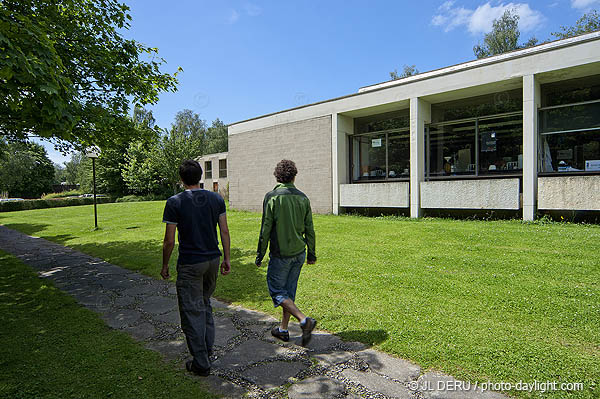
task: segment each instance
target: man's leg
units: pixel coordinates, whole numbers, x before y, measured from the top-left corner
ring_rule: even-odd
[[[283,312],[283,315],[281,323],[281,330],[287,330],[290,317],[291,314],[301,322],[307,317],[300,311],[292,300],[288,298],[284,300],[281,304]]]
[[[198,370],[202,372],[209,370],[210,366],[206,344],[206,316],[203,291],[203,277],[209,266],[208,261],[203,263],[192,265],[178,265],[178,275],[176,284],[177,290],[182,329],[185,335],[189,351],[194,358],[192,365],[194,370]]]
[[[215,291],[220,262],[220,258],[217,258],[209,261],[209,267],[203,278],[203,298],[205,306],[204,308],[205,312],[206,322],[205,339],[208,355],[211,356],[213,352],[213,348],[215,339],[215,329],[211,303],[210,298]]]

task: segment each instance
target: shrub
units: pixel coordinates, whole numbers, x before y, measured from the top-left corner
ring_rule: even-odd
[[[168,197],[168,195],[162,195],[151,194],[142,196],[133,195],[129,195],[118,198],[115,202],[134,202],[151,201],[166,200]]]
[[[37,209],[72,206],[83,205],[89,205],[93,204],[93,198],[65,198],[61,199],[46,199],[32,200],[16,201],[0,202],[0,212],[7,212],[24,210]],[[101,197],[97,199],[97,203],[103,203],[114,202],[110,197]]]
[[[52,193],[44,195],[43,195],[41,199],[48,199],[61,198],[74,196],[78,196],[83,194],[83,191],[79,190],[69,190],[71,191],[66,191],[58,193]]]

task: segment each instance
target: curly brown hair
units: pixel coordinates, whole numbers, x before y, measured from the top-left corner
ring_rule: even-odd
[[[297,174],[297,169],[295,164],[293,161],[284,159],[279,162],[276,167],[274,173],[274,177],[275,175],[277,181],[281,183],[288,183],[292,182]]]

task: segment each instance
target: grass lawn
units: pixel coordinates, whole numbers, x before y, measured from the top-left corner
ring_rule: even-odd
[[[210,398],[199,379],[184,375],[181,365],[166,364],[157,353],[145,349],[126,334],[112,330],[94,313],[78,305],[74,299],[54,287],[50,282],[39,279],[32,270],[17,259],[0,251],[0,398],[154,398],[179,397]]]
[[[503,382],[533,381],[584,382],[584,392],[554,392],[543,396],[554,398],[588,398],[600,396],[600,226],[564,224],[526,224],[519,221],[462,221],[439,219],[410,219],[315,215],[318,263],[303,269],[298,291],[298,304],[303,311],[319,320],[319,326],[343,337],[376,345],[380,349],[416,362],[426,369],[438,369],[463,379]],[[161,261],[161,245],[164,227],[160,222],[164,202],[103,204],[98,207],[100,231],[93,231],[93,207],[86,206],[6,213],[0,213],[0,224],[61,243],[119,265],[158,277]],[[233,273],[219,280],[216,296],[252,308],[274,313],[265,284],[266,268],[257,269],[253,264],[261,214],[230,211],[228,216],[232,237]],[[512,391],[517,397],[537,397],[536,395]]]

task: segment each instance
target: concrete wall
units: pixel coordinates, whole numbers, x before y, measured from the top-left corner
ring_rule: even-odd
[[[345,207],[388,207],[409,208],[409,182],[394,182],[392,183],[372,183],[350,184],[340,184],[340,206]]]
[[[538,178],[538,208],[549,210],[600,210],[600,176],[553,176],[551,177],[542,177]]]
[[[518,210],[520,206],[519,179],[513,178],[506,179],[470,180],[444,181],[436,181],[422,182],[420,186],[421,190],[421,204],[422,208],[461,209],[513,209]]]
[[[332,122],[331,115],[327,116],[278,125],[244,132],[229,136],[229,158],[230,206],[235,209],[261,211],[264,195],[277,184],[273,172],[276,165],[281,159],[290,159],[296,163],[298,170],[295,186],[309,197],[313,211],[319,213],[332,213]]]

